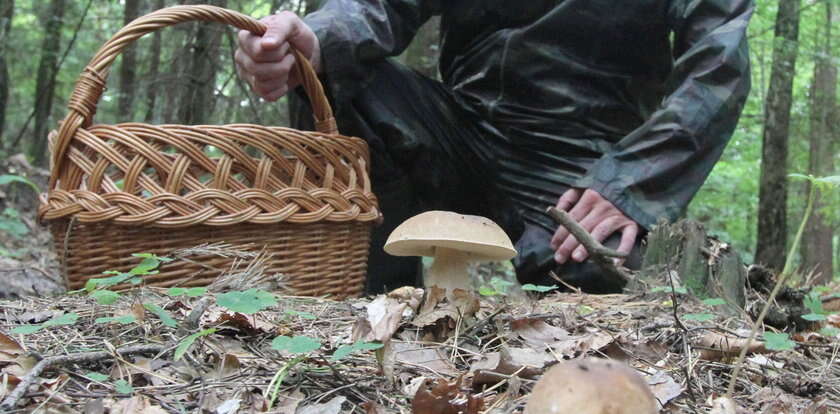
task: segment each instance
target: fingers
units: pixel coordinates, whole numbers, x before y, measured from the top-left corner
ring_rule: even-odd
[[[622,237],[617,251],[621,253],[629,254],[632,250],[636,243],[637,238],[639,233],[639,226],[635,222],[631,222],[631,223],[622,229]],[[625,260],[620,258],[616,262],[617,265],[622,264]]]
[[[593,239],[598,242],[601,243],[616,231],[621,226],[622,218],[618,216],[611,216],[599,222],[590,233]],[[571,255],[572,259],[577,262],[581,262],[585,260],[589,257],[589,253],[583,245],[579,244],[575,248]]]
[[[238,32],[239,47],[235,54],[236,67],[241,77],[249,83],[253,91],[265,100],[274,101],[280,98],[297,85],[297,77],[291,72],[295,62],[294,55],[290,53],[290,49],[293,45],[305,56],[312,59],[313,66],[319,60],[313,58],[316,53],[320,53],[317,39],[312,31],[305,25],[301,19],[291,12],[283,12],[260,20],[266,24],[267,30],[261,37],[246,31]]]
[[[574,220],[580,223],[583,218],[590,213],[594,204],[598,201],[597,198],[592,196],[592,193],[597,194],[588,190],[584,192],[579,190],[582,194],[579,199],[575,202],[573,207],[568,212],[569,216]],[[553,249],[557,250],[564,241],[571,236],[569,231],[564,227],[560,226],[555,233],[551,240],[550,245]],[[569,194],[568,190],[561,198],[561,200],[568,195],[567,200],[572,200],[577,197],[573,194]],[[561,201],[558,201],[558,206],[560,205]]]
[[[556,207],[561,210],[567,211],[578,202],[583,192],[583,189],[572,188],[563,193],[563,194],[558,201]]]
[[[572,255],[577,253],[578,247],[582,247],[579,242],[571,233],[560,245],[556,250],[555,255],[555,261],[562,264],[566,262],[570,259],[577,261],[582,261],[578,257]],[[587,232],[591,232],[594,227],[598,224],[598,217],[591,214],[579,221],[580,226]]]

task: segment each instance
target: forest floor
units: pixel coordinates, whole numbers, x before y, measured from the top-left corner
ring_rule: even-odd
[[[401,288],[389,294],[338,301],[267,294],[255,289],[244,295],[222,288],[173,291],[149,286],[118,294],[107,289],[72,294],[62,293],[58,263],[49,247],[50,235],[32,219],[33,199],[5,198],[5,207],[20,211],[23,236],[0,239],[7,254],[0,262],[1,285],[7,299],[0,301],[0,412],[55,413],[228,413],[271,412],[292,414],[335,413],[520,413],[532,388],[544,370],[560,361],[588,357],[609,358],[630,364],[647,382],[665,412],[709,413],[713,399],[725,394],[737,355],[745,345],[749,349],[733,394],[739,413],[840,413],[840,339],[826,334],[825,327],[840,327],[838,314],[791,335],[789,347],[763,340],[748,345],[749,315],[714,301],[700,301],[675,285],[616,295],[526,292],[494,275],[480,274],[481,294],[460,293],[451,301],[435,289]],[[757,292],[748,292],[748,310],[767,300]]]

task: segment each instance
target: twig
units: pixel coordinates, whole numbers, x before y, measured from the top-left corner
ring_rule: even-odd
[[[578,295],[582,295],[582,290],[579,288],[571,285],[567,282],[565,281],[561,278],[552,270],[553,271],[549,271],[549,276],[560,283],[573,292]]]
[[[612,275],[620,278],[626,283],[635,279],[627,270],[613,262],[612,258],[626,258],[628,255],[606,247],[592,237],[590,234],[565,212],[554,207],[548,207],[546,213],[557,223],[565,227],[584,247],[590,255],[592,259],[606,271]]]
[[[114,353],[118,355],[125,355],[143,353],[155,353],[159,352],[163,349],[163,345],[138,345],[115,350],[113,353],[108,351],[101,351],[81,353],[49,357],[44,359],[37,363],[0,405],[0,411],[8,411],[14,409],[18,402],[25,394],[27,390],[40,375],[44,371],[51,366],[75,363],[92,362],[114,358]]]

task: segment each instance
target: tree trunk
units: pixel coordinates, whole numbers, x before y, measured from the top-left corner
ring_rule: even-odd
[[[758,229],[755,261],[779,270],[783,267],[786,255],[787,225],[787,168],[789,127],[793,80],[798,49],[799,21],[800,0],[780,0],[776,19],[773,58],[770,81],[765,109],[758,216]]]
[[[153,123],[155,116],[158,91],[162,85],[159,81],[160,65],[160,60],[162,45],[161,35],[160,31],[156,31],[153,35],[151,49],[149,53],[149,59],[150,63],[149,72],[147,78],[147,97],[146,95],[147,109],[145,119],[145,123]],[[155,10],[161,9],[165,7],[165,0],[157,0],[155,4]]]
[[[2,137],[5,130],[5,116],[9,93],[9,76],[6,57],[9,49],[8,45],[12,24],[15,3],[14,0],[3,0],[0,9],[0,38],[0,143],[2,143]]]
[[[118,108],[117,115],[120,122],[131,121],[136,85],[137,51],[136,45],[131,45],[122,52],[122,57],[120,69],[120,77]],[[123,24],[126,25],[138,17],[140,9],[140,0],[125,0]]]
[[[831,35],[832,9],[832,2],[825,2],[826,17],[823,37],[822,51],[816,55],[813,82],[811,86],[809,173],[815,176],[831,175],[834,171],[833,159],[834,153],[833,142],[837,129],[835,129],[837,104],[836,99],[838,76],[837,69],[832,63]],[[825,203],[821,194],[818,194],[814,206],[814,212],[803,238],[802,245],[803,271],[816,271],[819,275],[817,283],[828,283],[833,277],[833,230],[831,220],[824,212]]]
[[[44,165],[46,159],[47,133],[49,126],[49,119],[52,107],[55,85],[55,72],[57,68],[60,48],[63,19],[66,6],[65,0],[51,0],[50,5],[45,11],[42,21],[46,22],[44,32],[41,51],[41,56],[37,75],[35,97],[35,122],[32,140],[28,153],[36,165]]]
[[[219,65],[219,52],[223,27],[217,24],[203,22],[199,24],[190,55],[190,69],[183,74],[190,79],[186,79],[189,83],[188,87],[184,88],[179,110],[180,121],[187,124],[203,124],[209,121],[213,112],[215,100],[215,84],[217,72]],[[228,0],[215,0],[207,3],[221,7],[226,7]]]

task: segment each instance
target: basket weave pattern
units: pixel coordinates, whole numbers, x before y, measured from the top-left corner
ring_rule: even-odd
[[[270,254],[267,272],[283,275],[293,294],[348,296],[360,294],[364,284],[371,223],[379,218],[378,204],[370,189],[368,148],[362,139],[338,135],[330,106],[316,75],[303,56],[296,52],[297,73],[311,101],[318,132],[308,132],[285,128],[241,124],[221,126],[148,125],[137,123],[93,126],[92,119],[105,85],[108,68],[125,47],[146,33],[181,22],[194,20],[217,21],[262,35],[266,28],[259,22],[238,13],[211,6],[178,6],[160,10],[133,21],[104,45],[83,72],[70,99],[68,115],[50,137],[52,167],[49,192],[43,195],[38,217],[50,223],[59,256],[63,259],[71,289],[107,270],[128,271],[136,262],[131,253],[165,254],[207,243],[222,242]],[[230,267],[232,259],[207,255],[185,263],[179,260],[162,266],[159,274],[144,277],[147,284],[162,286],[194,286],[208,284]]]

